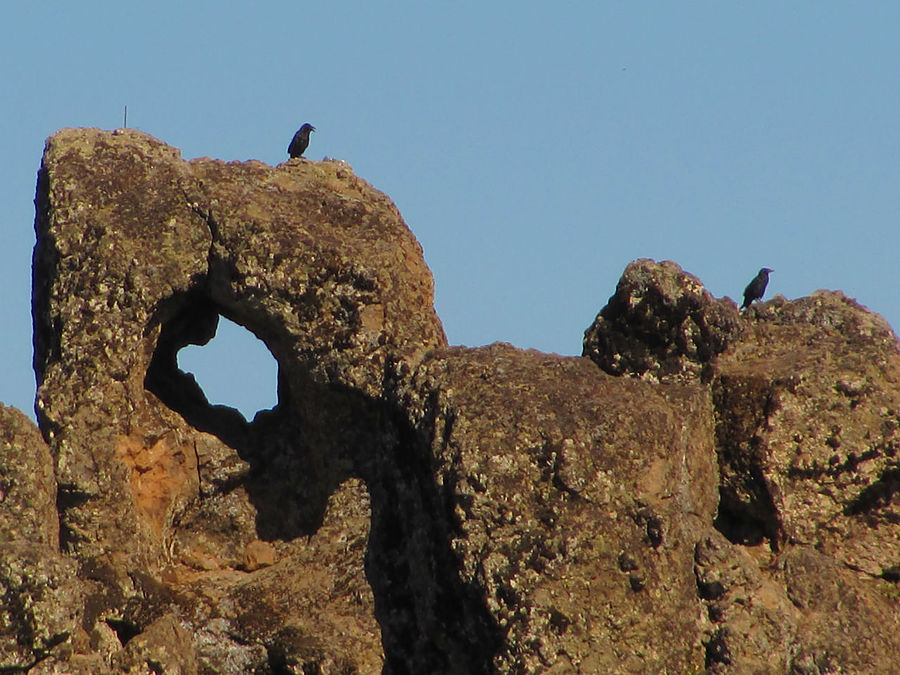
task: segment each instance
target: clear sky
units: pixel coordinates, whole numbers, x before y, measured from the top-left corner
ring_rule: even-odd
[[[774,268],[767,294],[797,298],[820,288],[840,289],[899,326],[898,261],[900,230],[900,2],[793,2],[388,2],[28,2],[13,0],[0,7],[0,232],[0,400],[32,414],[30,279],[35,178],[45,138],[62,126],[120,127],[126,104],[129,124],[182,149],[183,156],[282,162],[292,133],[306,120],[317,127],[306,156],[339,158],[394,200],[421,244],[436,281],[436,306],[452,343],[474,346],[499,340],[561,354],[580,354],[583,332],[612,293],[624,267],[634,258],[672,259],[700,278],[714,295],[736,298],[761,266]],[[236,405],[249,415],[274,401],[274,367],[260,365],[248,344],[221,332],[214,342],[184,360],[214,401]],[[225,361],[246,365],[246,373],[214,366]]]

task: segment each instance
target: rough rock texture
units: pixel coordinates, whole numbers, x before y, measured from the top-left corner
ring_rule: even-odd
[[[378,399],[394,362],[415,359],[446,340],[433,308],[432,282],[418,245],[389,199],[355,177],[345,163],[294,161],[273,168],[258,162],[181,161],[177,150],[137,131],[62,130],[48,141],[39,177],[34,261],[35,365],[39,380],[37,404],[40,425],[54,453],[62,551],[78,561],[91,587],[83,626],[110,668],[122,662],[117,652],[170,613],[192,635],[195,657],[171,656],[204,672],[250,672],[261,669],[333,672],[379,670],[383,655],[372,593],[364,572],[370,505],[360,466],[385,444]],[[280,363],[278,407],[249,423],[232,409],[209,406],[193,378],[177,369],[176,351],[187,344],[205,344],[214,334],[219,314],[244,325],[264,341]],[[150,658],[157,635],[128,658]]]
[[[900,485],[900,363],[895,335],[881,318],[865,311],[840,293],[820,291],[792,303],[779,298],[755,309],[746,337],[732,346],[719,360],[712,394],[718,410],[718,432],[723,472],[723,492],[730,510],[757,521],[757,530],[739,533],[742,538],[766,537],[774,542],[786,541],[824,547],[849,564],[877,576],[899,562],[900,542],[900,510],[891,497]]]
[[[138,131],[64,130],[49,138],[38,180],[34,276],[35,361],[39,431],[20,413],[0,406],[0,672],[63,673],[891,673],[900,670],[897,462],[900,351],[885,322],[839,294],[822,292],[791,303],[779,297],[740,313],[732,301],[716,299],[674,263],[633,262],[585,337],[585,359],[548,355],[497,344],[476,349],[448,347],[432,301],[432,281],[418,245],[391,202],[338,162],[295,159],[273,168],[259,162],[181,161],[178,151]],[[177,350],[213,338],[220,315],[241,324],[264,341],[279,363],[279,405],[247,422],[235,409],[210,405],[192,376],[177,369]]]
[[[647,259],[638,259],[627,266],[612,297],[585,332],[583,355],[590,358],[605,371],[613,375],[627,374],[656,382],[694,382],[708,375],[709,364],[724,350],[740,330],[739,312],[734,302],[728,299],[715,299],[703,286],[698,278],[685,272],[671,260],[660,263]]]
[[[56,490],[51,453],[34,424],[20,411],[0,405],[0,667],[26,668],[47,656],[74,635],[82,609],[83,597],[76,579],[77,563],[62,556],[59,551],[59,526],[56,507]]]
[[[692,568],[695,531],[714,517],[716,472],[709,398],[697,387],[659,387],[605,375],[585,359],[559,357],[497,344],[476,350],[457,348],[436,352],[416,372],[404,403],[432,457],[432,475],[464,589],[476,589],[491,628],[478,643],[481,649],[495,651],[492,667],[510,673],[690,672],[703,661],[696,585]],[[447,665],[412,661],[405,672],[453,672]],[[475,662],[455,672],[485,672]],[[414,555],[392,553],[398,567]],[[403,510],[407,497],[400,494],[396,504]],[[416,523],[406,541],[416,542]]]
[[[641,260],[628,266],[615,296],[585,335],[585,353],[606,370],[609,364],[622,364],[621,373],[644,379],[648,373],[675,373],[675,379],[708,382],[716,418],[716,443],[720,474],[720,499],[714,533],[697,544],[696,556],[698,583],[714,626],[708,643],[707,664],[714,672],[894,672],[900,668],[896,585],[900,578],[900,458],[900,355],[897,338],[884,320],[838,292],[821,291],[792,302],[780,297],[751,307],[714,338],[714,347],[685,349],[701,321],[692,317],[722,316],[734,303],[713,298],[675,265]],[[607,320],[631,306],[638,326],[664,326],[668,338],[658,345],[651,329],[630,342],[621,323]],[[681,365],[674,368],[673,352],[679,354]],[[675,313],[673,307],[686,307],[691,311]]]
[[[4,543],[19,540],[59,548],[59,526],[56,508],[56,484],[51,453],[34,424],[20,411],[0,404],[0,542]]]

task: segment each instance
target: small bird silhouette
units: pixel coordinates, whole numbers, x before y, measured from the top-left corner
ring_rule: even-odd
[[[294,158],[301,157],[304,151],[308,148],[310,133],[315,130],[315,127],[308,123],[304,123],[298,131],[294,135],[288,147],[288,151],[290,158]]]
[[[745,289],[743,294],[744,300],[741,309],[747,308],[755,300],[761,299],[765,292],[769,279],[768,275],[775,270],[763,267]]]

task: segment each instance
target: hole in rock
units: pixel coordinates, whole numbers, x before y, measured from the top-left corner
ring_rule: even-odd
[[[306,536],[308,544],[322,526],[331,498],[351,476],[364,482],[369,496],[370,528],[363,561],[375,600],[375,615],[382,627],[386,672],[452,672],[487,673],[502,644],[502,632],[487,607],[483,585],[462,578],[451,542],[455,526],[452,510],[434,478],[431,444],[403,413],[384,401],[337,382],[321,383],[298,361],[283,360],[280,372],[268,351],[272,370],[266,382],[276,382],[275,409],[247,422],[234,406],[248,414],[264,405],[257,397],[249,405],[238,398],[250,384],[235,381],[236,362],[247,352],[222,339],[232,329],[203,287],[173,298],[158,310],[158,338],[144,380],[144,388],[195,428],[215,435],[244,462],[239,464],[227,448],[208,446],[209,460],[198,469],[200,499],[191,501],[175,527],[189,545],[197,532],[203,532],[203,542],[222,542],[222,550],[242,550],[249,539],[287,542]],[[314,654],[300,665],[290,662],[278,645],[287,643],[295,653],[294,642],[283,633],[269,649],[270,672],[320,672]],[[293,339],[276,317],[252,316],[246,322],[278,349]],[[212,353],[210,372],[185,357],[196,352],[204,356],[220,341],[227,344],[220,354]],[[345,495],[335,502],[342,510],[363,497]],[[246,338],[259,350],[266,349],[254,338]],[[225,381],[221,390],[213,389],[216,378]],[[211,405],[224,399],[230,407]],[[242,307],[232,309],[238,317]]]
[[[131,622],[123,619],[109,618],[104,621],[116,634],[118,639],[122,646],[125,646],[131,639],[140,634],[141,630],[138,626]]]
[[[731,543],[748,546],[756,546],[768,541],[773,550],[777,550],[779,539],[779,527],[773,507],[768,509],[761,507],[759,503],[748,503],[740,499],[729,489],[720,486],[720,500],[717,516],[714,522],[714,527],[726,537]]]
[[[252,420],[258,411],[274,408],[278,401],[277,390],[277,378],[278,364],[264,343],[247,330],[219,315],[218,327],[214,338],[204,346],[188,345],[179,351],[177,357],[179,367],[183,372],[192,374],[211,405],[224,405],[239,410],[247,420]]]

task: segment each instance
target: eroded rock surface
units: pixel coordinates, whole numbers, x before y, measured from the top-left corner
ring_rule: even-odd
[[[390,200],[361,180],[342,162],[291,161],[274,168],[258,162],[181,161],[177,150],[137,131],[63,130],[48,140],[38,184],[35,257],[35,335],[39,422],[54,454],[62,550],[88,570],[90,615],[83,620],[92,645],[110,667],[122,662],[117,652],[171,613],[194,638],[192,663],[203,672],[379,670],[383,656],[373,597],[364,572],[370,508],[366,485],[359,480],[366,462],[393,438],[378,404],[385,376],[397,361],[414,361],[446,340],[433,308],[432,281],[417,244]],[[214,334],[220,314],[242,324],[264,341],[279,362],[279,404],[249,423],[232,409],[210,406],[192,377],[177,369],[176,351],[187,344],[205,344]],[[131,648],[133,661],[152,648]]]
[[[432,302],[433,284],[418,244],[389,200],[339,162],[296,159],[272,168],[260,162],[182,161],[178,151],[139,131],[62,130],[48,140],[38,183],[34,275],[35,359],[39,432],[21,413],[0,407],[0,671],[42,673],[753,673],[896,672],[900,667],[897,537],[898,347],[885,322],[840,294],[821,292],[791,303],[780,297],[741,313],[672,262],[634,261],[585,337],[585,359],[524,351],[500,343],[476,349],[448,347]],[[279,364],[278,405],[249,421],[225,406],[210,406],[193,377],[177,368],[178,349],[211,340],[223,315],[262,338]]]
[[[675,262],[638,259],[627,266],[612,296],[584,334],[583,355],[590,358],[603,370],[614,375],[630,375],[656,382],[694,382],[709,376],[709,365],[740,332],[739,312],[734,302],[728,299],[716,299],[704,287],[698,278],[683,271]]]
[[[60,554],[59,547],[56,490],[51,453],[34,424],[20,411],[0,405],[0,667],[26,669],[55,653],[66,653],[78,629],[84,601],[83,593],[76,578],[77,562]]]
[[[56,483],[52,456],[38,429],[21,411],[0,404],[0,542],[23,540],[56,548],[59,544],[59,526],[56,508]]]
[[[420,441],[431,450],[433,475],[463,586],[481,593],[494,636],[492,669],[509,673],[686,672],[703,662],[696,585],[692,570],[693,548],[699,525],[714,518],[717,476],[709,399],[699,387],[661,387],[606,375],[586,359],[558,357],[498,344],[478,349],[455,348],[437,352],[418,369],[403,405],[413,419]],[[411,663],[408,672],[427,672]]]
[[[900,427],[900,352],[897,338],[885,321],[839,292],[820,291],[792,302],[781,297],[751,306],[715,343],[715,349],[685,349],[685,336],[701,323],[690,316],[714,316],[734,303],[715,299],[672,263],[637,261],[628,267],[616,294],[589,331],[584,344],[605,346],[607,353],[590,355],[598,364],[623,363],[622,374],[646,379],[648,373],[671,372],[672,354],[692,354],[689,366],[676,368],[678,380],[687,375],[708,382],[716,420],[716,443],[720,474],[720,500],[715,524],[720,533],[703,539],[697,549],[697,580],[714,626],[708,638],[707,665],[715,672],[890,672],[898,668],[898,614],[885,608],[895,606],[900,532],[898,450]],[[620,325],[603,318],[632,306],[639,326],[665,325],[663,344],[655,343],[652,330],[629,343]],[[852,651],[847,631],[866,641],[867,649]],[[673,307],[692,308],[673,323]],[[837,595],[847,598],[847,606],[838,606]]]

